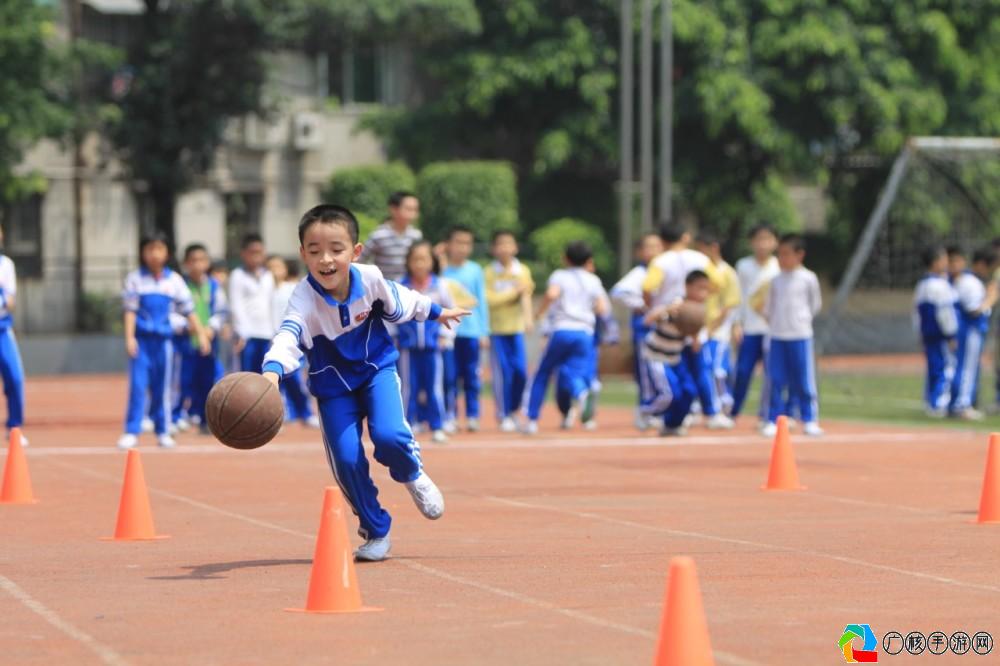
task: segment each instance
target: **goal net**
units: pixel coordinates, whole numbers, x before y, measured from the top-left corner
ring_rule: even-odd
[[[922,250],[932,244],[960,246],[968,256],[1000,234],[1000,138],[971,138],[919,137],[910,139],[896,159],[875,206],[855,246],[830,305],[818,323],[817,342],[823,354],[859,354],[911,352],[919,349],[911,318],[913,288],[924,271],[921,260]]]

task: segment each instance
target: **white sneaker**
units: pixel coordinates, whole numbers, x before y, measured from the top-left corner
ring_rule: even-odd
[[[454,420],[449,420],[444,423],[443,428],[444,432],[450,435],[454,435],[458,432],[458,428]]]
[[[700,413],[698,414],[689,414],[685,418],[683,422],[683,427],[693,427],[702,425],[703,421],[703,417]]]
[[[595,431],[598,426],[596,420],[592,419],[587,421],[582,424],[584,429],[590,431]]]
[[[565,415],[562,420],[560,427],[564,430],[570,430],[575,424],[577,416],[577,409],[574,402],[574,404]]]
[[[314,414],[306,419],[303,423],[308,427],[314,429],[321,429],[321,424],[319,416]]]
[[[634,427],[639,430],[642,431],[646,430],[649,426],[648,419],[646,415],[639,410],[636,410],[634,414]]]
[[[706,424],[707,428],[711,430],[728,430],[733,428],[735,424],[733,420],[722,413],[718,413],[707,419]]]
[[[537,421],[528,421],[523,428],[523,433],[527,435],[536,435],[538,432],[538,425]]]
[[[787,425],[790,432],[794,431],[798,428],[799,424],[797,420],[789,417],[787,420]]]
[[[166,432],[170,435],[176,435],[179,431],[179,429],[177,425],[173,423],[171,423],[168,427]]]
[[[809,422],[804,424],[803,431],[805,435],[812,437],[821,437],[825,434],[817,422]]]
[[[777,432],[777,427],[775,423],[770,423],[770,422],[760,429],[760,432],[762,436],[770,438],[776,436]]]
[[[422,424],[418,423],[410,424],[411,431],[414,435],[418,435],[424,433],[425,429]]]
[[[157,437],[157,443],[160,448],[169,449],[176,447],[176,442],[173,437],[169,434],[162,434]]]
[[[404,483],[418,509],[428,519],[435,520],[441,517],[444,511],[444,499],[442,493],[426,473],[422,472],[415,480]]]
[[[385,560],[390,557],[391,543],[389,536],[387,534],[385,537],[372,539],[367,541],[354,552],[354,556],[356,560],[361,561],[376,562]]]
[[[467,430],[470,432],[476,432],[480,431],[480,422],[478,418],[467,418]]]
[[[687,428],[683,427],[672,428],[664,426],[660,430],[660,435],[666,437],[679,437],[686,436],[688,432]]]
[[[508,433],[512,433],[518,431],[518,426],[516,422],[512,417],[509,416],[504,418],[501,422],[500,427],[501,432]]]
[[[148,433],[153,431],[155,426],[153,420],[148,417],[142,419],[141,424],[141,431],[144,433]]]
[[[936,419],[944,419],[947,415],[947,410],[945,409],[926,408],[925,411],[926,416]]]
[[[435,443],[445,443],[449,441],[447,434],[442,430],[435,430],[432,434],[432,441]]]
[[[174,423],[176,430],[183,432],[188,430],[190,428],[191,424],[187,419],[183,418],[178,418]]]
[[[119,439],[117,443],[117,447],[122,450],[126,450],[134,448],[138,443],[138,438],[135,434],[125,433]]]
[[[982,421],[984,418],[984,414],[979,410],[970,407],[961,411],[957,414],[958,418],[969,421]]]

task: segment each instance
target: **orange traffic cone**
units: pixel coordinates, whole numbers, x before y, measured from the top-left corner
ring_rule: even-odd
[[[1000,523],[1000,434],[994,433],[990,435],[987,459],[977,523]]]
[[[163,535],[156,535],[140,455],[136,450],[130,450],[127,454],[126,466],[114,537],[103,537],[104,540],[152,540],[170,538]]]
[[[689,557],[674,557],[671,561],[665,596],[664,606],[654,666],[711,666],[714,662],[708,629],[703,607],[694,560]]]
[[[356,576],[352,551],[348,537],[344,507],[340,497],[340,491],[334,487],[326,487],[305,609],[285,609],[294,612],[323,613],[347,613],[377,611],[382,609],[363,606]]]
[[[792,448],[790,442],[788,428],[787,417],[783,415],[777,418],[777,430],[773,445],[769,473],[766,485],[761,489],[768,490],[802,490],[806,488],[800,485]]]
[[[27,504],[38,503],[34,498],[26,458],[23,451],[21,440],[21,433],[19,428],[12,428],[10,434],[7,457],[4,472],[2,490],[0,490],[0,504]]]

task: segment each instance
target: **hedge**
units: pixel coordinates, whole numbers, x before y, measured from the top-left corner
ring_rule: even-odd
[[[356,213],[360,213],[373,219],[382,220],[387,216],[387,200],[392,193],[400,190],[414,191],[416,187],[416,179],[411,169],[400,161],[388,164],[351,167],[338,170],[332,176],[324,193],[325,201],[346,206]]]
[[[572,241],[583,240],[590,244],[594,254],[594,261],[597,272],[606,278],[612,276],[615,265],[615,255],[600,228],[581,220],[570,218],[563,218],[547,223],[530,234],[529,243],[538,268],[547,272],[535,278],[540,284],[552,271],[564,266],[564,252],[567,244]]]
[[[472,229],[480,242],[489,240],[494,231],[501,229],[519,231],[517,190],[515,173],[510,163],[481,161],[455,161],[430,163],[420,171],[417,180],[417,192],[421,201],[421,227],[425,235],[433,240],[441,240],[450,226],[462,225]]]

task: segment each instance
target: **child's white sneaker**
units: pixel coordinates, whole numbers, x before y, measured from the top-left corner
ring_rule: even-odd
[[[432,434],[432,441],[435,443],[446,443],[449,439],[447,435],[444,430],[438,429],[440,430],[435,430]]]
[[[538,432],[538,422],[533,420],[526,423],[523,429],[523,433],[527,435],[536,435]]]
[[[422,424],[418,423],[411,423],[410,426],[412,434],[417,435],[422,434],[425,430]]]
[[[925,411],[926,416],[937,419],[944,419],[947,415],[947,410],[942,408],[940,409],[930,408],[926,408]]]
[[[587,421],[582,424],[584,429],[590,431],[595,431],[598,426],[596,420],[592,419]]]
[[[166,449],[171,449],[176,447],[176,442],[173,437],[169,434],[162,434],[157,437],[157,442],[159,447]]]
[[[191,424],[187,419],[183,418],[178,418],[174,423],[176,430],[183,432],[188,430]]]
[[[458,428],[454,420],[447,420],[443,425],[443,430],[449,435],[453,435],[458,432]]]
[[[148,417],[142,419],[141,424],[141,431],[144,433],[148,433],[154,431],[154,423],[152,419]]]
[[[138,443],[138,439],[135,434],[125,433],[119,439],[117,443],[117,447],[122,450],[126,450],[134,448]]]
[[[425,472],[421,472],[416,479],[405,484],[416,506],[425,517],[432,520],[440,518],[444,511],[444,499],[440,490]]]
[[[319,416],[314,414],[306,419],[304,423],[308,427],[314,429],[321,429],[321,424]]]
[[[577,410],[575,406],[572,406],[563,418],[560,425],[561,429],[566,430],[572,429],[575,424],[577,416]]]
[[[175,423],[170,423],[167,429],[168,434],[173,435],[177,434],[179,432],[179,428],[178,427]]]
[[[688,435],[688,430],[683,426],[673,428],[665,426],[660,429],[660,435],[664,437],[680,437]]]
[[[385,537],[372,539],[368,540],[355,551],[354,555],[355,559],[359,561],[376,562],[385,560],[389,558],[391,550],[391,541],[387,534]]]
[[[776,436],[777,432],[777,427],[775,423],[769,422],[760,429],[761,435],[765,437],[772,437]]]
[[[969,407],[957,413],[957,416],[961,419],[969,421],[982,421],[984,418],[984,414],[979,410]]]
[[[501,432],[508,433],[512,433],[518,431],[518,426],[516,422],[512,417],[509,416],[504,418],[501,422],[500,427]]]
[[[470,432],[480,432],[480,422],[478,418],[467,418],[467,430]]]
[[[723,413],[718,413],[707,419],[706,425],[709,430],[728,430],[733,428],[735,424],[734,421]]]
[[[804,424],[803,431],[805,435],[812,437],[822,437],[825,433],[821,428],[818,423],[813,421]]]

